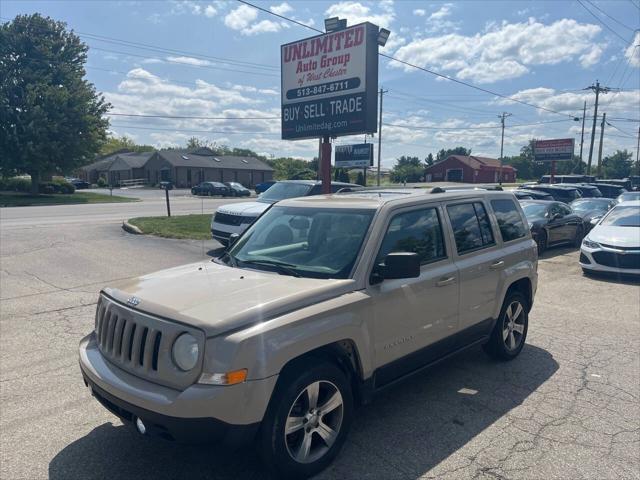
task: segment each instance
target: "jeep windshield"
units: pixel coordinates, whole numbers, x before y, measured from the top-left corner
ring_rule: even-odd
[[[257,220],[235,245],[219,260],[231,266],[271,271],[286,275],[314,278],[329,278],[344,279],[349,277],[373,217],[375,210],[359,209],[330,209],[275,206]]]
[[[303,183],[277,182],[258,197],[258,201],[266,203],[274,203],[284,199],[306,196],[314,185]]]

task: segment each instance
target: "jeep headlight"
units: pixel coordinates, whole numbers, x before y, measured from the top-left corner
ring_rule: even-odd
[[[597,243],[592,241],[587,237],[585,237],[582,242],[582,245],[589,248],[595,249],[600,248],[600,245]]]
[[[199,353],[199,348],[197,339],[188,333],[182,333],[175,341],[172,348],[172,356],[174,362],[178,368],[184,371],[188,371],[194,368],[197,364]]]

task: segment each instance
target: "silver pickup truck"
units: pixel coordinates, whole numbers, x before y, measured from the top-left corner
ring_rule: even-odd
[[[537,250],[518,202],[511,193],[478,190],[447,192],[440,189],[366,191],[283,200],[270,208],[218,258],[150,274],[124,284],[101,290],[93,330],[80,344],[80,366],[85,382],[98,402],[143,434],[174,440],[201,440],[238,444],[255,441],[267,467],[279,478],[311,476],[326,467],[337,455],[346,438],[356,404],[369,402],[377,391],[469,347],[482,345],[486,352],[497,359],[512,360],[523,349],[537,283]]]

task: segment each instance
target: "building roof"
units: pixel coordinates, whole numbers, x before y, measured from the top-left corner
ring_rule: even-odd
[[[86,172],[93,170],[104,171],[108,170],[115,161],[117,157],[117,154],[112,154],[102,158],[90,164],[80,167],[80,169]]]
[[[496,169],[500,167],[500,160],[494,158],[474,156],[452,155],[443,161],[446,161],[453,158],[473,169],[480,169],[485,168],[492,169]],[[510,165],[503,164],[503,170],[517,170]],[[439,162],[425,169],[428,170],[438,165],[443,162]]]
[[[116,155],[114,160],[109,167],[109,170],[127,170],[135,168],[142,168],[155,152],[151,151],[152,152],[142,152],[138,153],[134,152],[122,153]]]
[[[185,150],[163,150],[157,152],[159,156],[168,162],[174,167],[205,168],[222,168],[238,170],[251,170],[272,171],[274,169],[258,158],[226,155],[224,156],[214,155],[212,151],[206,148],[201,148],[193,151]]]

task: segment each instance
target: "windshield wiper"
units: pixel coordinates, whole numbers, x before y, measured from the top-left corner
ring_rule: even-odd
[[[221,256],[216,258],[212,258],[212,261],[215,261],[217,259],[221,261],[225,264],[232,267],[237,267],[237,262],[234,257],[229,254],[229,252],[224,252]]]
[[[241,260],[242,265],[258,265],[271,266],[276,268],[278,272],[297,277],[302,276],[295,270],[295,265],[283,262],[272,260]]]

